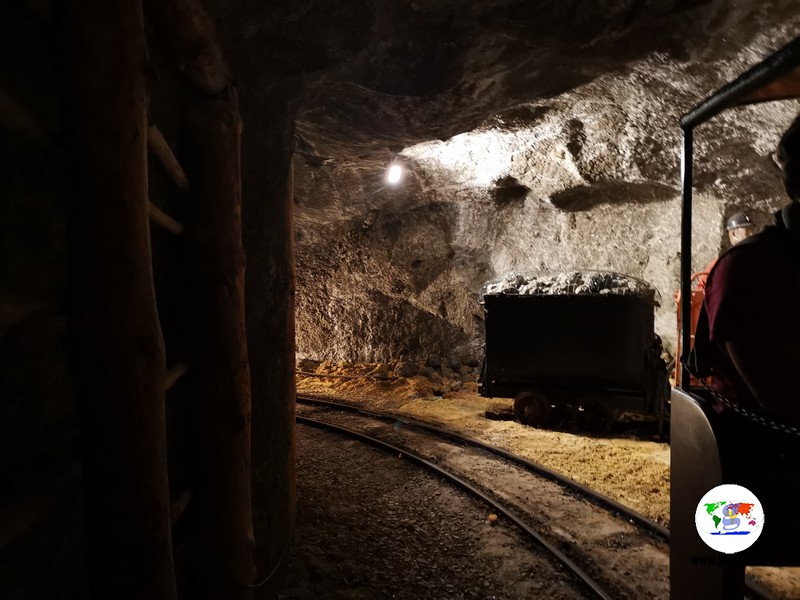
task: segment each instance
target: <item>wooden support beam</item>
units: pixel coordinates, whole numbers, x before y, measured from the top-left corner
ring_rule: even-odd
[[[191,163],[193,221],[198,229],[194,248],[195,304],[198,321],[195,327],[198,337],[192,362],[194,384],[193,455],[197,461],[193,483],[193,521],[196,525],[192,563],[198,568],[192,578],[198,583],[197,598],[243,600],[252,599],[252,583],[255,571],[253,559],[254,544],[251,513],[250,450],[250,377],[246,344],[244,298],[244,256],[241,237],[240,143],[242,126],[235,99],[208,100],[193,111],[188,120],[188,132],[195,154]]]
[[[50,515],[60,501],[68,494],[75,494],[79,488],[81,470],[79,465],[75,465],[45,489],[31,494],[17,501],[0,506],[0,550],[22,538]]]
[[[166,377],[165,352],[156,306],[150,243],[147,166],[147,104],[145,78],[142,68],[146,61],[142,0],[110,3],[106,0],[72,0],[62,3],[61,36],[64,41],[65,129],[67,196],[67,237],[69,245],[70,311],[68,321],[68,349],[81,423],[82,458],[87,538],[89,595],[93,599],[138,600],[176,600],[176,587],[172,556],[167,463],[164,381]]]
[[[49,20],[53,18],[55,14],[55,10],[53,4],[50,0],[20,0],[25,7],[38,18],[44,20]]]
[[[31,300],[3,295],[0,299],[0,330],[16,323],[35,313],[45,310],[54,306],[53,302],[45,300]]]
[[[189,369],[189,364],[186,362],[180,362],[171,367],[167,371],[164,383],[164,389],[167,390],[171,388]]]
[[[49,515],[58,502],[58,496],[50,491],[26,497],[23,501],[0,507],[0,550],[21,538]]]
[[[338,374],[318,373],[303,371],[297,371],[296,374],[305,377],[323,378],[346,379],[371,379],[383,381],[392,381],[400,378],[398,376],[380,375],[352,375]]]
[[[164,169],[178,188],[182,190],[188,190],[189,183],[184,171],[159,129],[154,125],[150,125],[148,129],[148,147],[152,153],[158,157]]]
[[[191,500],[193,492],[191,488],[187,488],[172,502],[170,511],[171,523],[172,528],[176,527],[183,513]]]
[[[25,139],[25,140],[38,146],[52,146],[52,139],[46,128],[36,116],[21,103],[5,91],[0,88],[0,128],[9,130]]]
[[[148,212],[150,221],[164,230],[177,235],[184,231],[184,225],[178,221],[166,214],[151,201],[148,201]]]
[[[286,149],[291,147],[296,112],[291,93],[285,89],[265,103],[263,99],[241,98],[247,126],[270,134],[262,136],[245,135],[243,144],[243,184],[244,241],[249,270],[258,273],[269,273],[269,277],[250,277],[247,287],[248,351],[251,366],[253,403],[252,424],[253,495],[254,523],[257,546],[257,565],[274,565],[281,554],[284,541],[292,538],[296,511],[295,435],[295,345],[294,304],[295,290],[293,226],[293,181],[291,156]],[[276,581],[288,571],[284,564],[276,576],[260,590],[267,588],[276,595],[279,591]],[[270,157],[269,166],[265,170],[263,157]],[[259,583],[266,574],[260,572]]]
[[[193,85],[211,95],[217,96],[227,87],[230,81],[229,71],[223,59],[221,50],[217,42],[214,24],[198,0],[145,0],[144,4],[146,13],[157,32],[161,42],[171,52],[178,67]]]
[[[74,493],[78,490],[81,471],[80,466],[76,465],[46,489],[29,495],[15,502],[0,505],[0,550],[22,538],[51,514],[61,499],[68,493]],[[176,526],[192,497],[192,489],[187,487],[170,505],[170,520],[172,529]]]

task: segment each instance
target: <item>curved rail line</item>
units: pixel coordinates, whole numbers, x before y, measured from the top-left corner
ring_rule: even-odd
[[[326,422],[299,416],[295,417],[298,423],[327,430],[344,435],[389,452],[394,453],[437,474],[458,487],[478,498],[506,518],[533,539],[550,554],[554,557],[589,588],[597,598],[605,600],[612,600],[612,596],[597,582],[562,552],[526,523],[516,514],[498,501],[477,488],[465,480],[453,474],[430,461],[412,452],[359,432]]]
[[[428,423],[397,414],[377,411],[372,411],[326,398],[298,396],[297,403],[312,405],[359,414],[380,420],[400,422],[419,429],[437,434],[483,450],[512,462],[534,473],[547,478],[615,514],[624,518],[644,531],[668,543],[670,536],[669,529],[628,508],[600,493],[541,465],[446,427]],[[376,439],[368,442],[383,447],[387,447],[408,457],[413,461],[432,468],[447,478],[459,481],[458,485],[477,495],[484,497],[482,493],[469,484],[455,476],[447,473],[423,458],[409,454],[406,450],[394,447]],[[754,600],[775,600],[775,596],[747,574],[745,587]],[[496,508],[526,532],[530,529],[515,516],[510,516],[501,508]],[[350,436],[349,430],[330,424],[319,425],[336,430]],[[354,437],[374,439],[358,432],[351,432]],[[298,422],[306,421],[308,425],[313,420],[298,416]],[[533,532],[532,536],[539,541],[541,537]],[[489,500],[490,505],[495,506],[494,501]],[[561,560],[566,564],[569,559]]]
[[[296,399],[300,403],[314,405],[356,413],[382,420],[399,421],[414,427],[448,437],[481,449],[519,465],[532,472],[545,477],[574,492],[613,513],[620,515],[643,530],[667,542],[669,541],[669,529],[600,493],[541,465],[448,428],[423,422],[400,415],[368,410],[331,400],[303,396]]]

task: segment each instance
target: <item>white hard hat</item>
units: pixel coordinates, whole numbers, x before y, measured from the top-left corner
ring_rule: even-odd
[[[728,219],[726,223],[726,227],[727,231],[739,228],[746,228],[753,227],[754,225],[748,216],[744,213],[740,212],[733,215]]]

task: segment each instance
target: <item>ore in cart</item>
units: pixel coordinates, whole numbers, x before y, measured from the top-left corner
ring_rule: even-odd
[[[657,421],[661,433],[666,416],[669,387],[660,341],[654,332],[654,310],[656,303],[653,296],[616,293],[537,293],[524,285],[512,293],[486,293],[492,285],[484,289],[483,300],[485,319],[485,350],[479,385],[481,396],[515,398],[514,409],[516,418],[523,423],[539,427],[549,426],[557,414],[568,414],[580,430],[608,431],[615,422],[625,420]]]

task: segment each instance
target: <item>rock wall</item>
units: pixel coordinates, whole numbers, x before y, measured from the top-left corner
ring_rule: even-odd
[[[465,45],[460,82],[422,97],[394,94],[344,81],[325,81],[314,86],[298,122],[298,151],[296,155],[297,339],[299,356],[318,359],[368,361],[480,352],[483,334],[480,285],[510,270],[535,273],[579,269],[615,270],[647,281],[662,294],[655,328],[671,351],[676,339],[675,302],[680,266],[680,116],[721,85],[790,40],[800,22],[789,2],[756,8],[747,3],[708,3],[680,7],[677,3],[659,16],[655,3],[645,3],[647,10],[599,31],[578,27],[572,44],[567,36],[568,15],[552,23],[556,46],[543,39],[527,43],[499,16]],[[779,174],[770,157],[781,132],[798,113],[798,102],[790,101],[731,110],[696,130],[694,266],[699,271],[728,244],[723,222],[733,213],[743,209],[761,226],[784,201]],[[387,165],[395,160],[405,168],[406,179],[394,189],[382,179]]]

